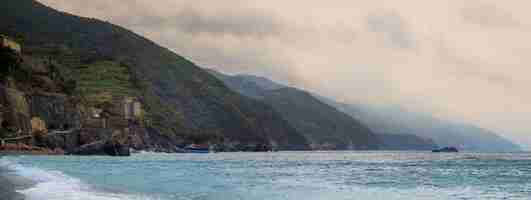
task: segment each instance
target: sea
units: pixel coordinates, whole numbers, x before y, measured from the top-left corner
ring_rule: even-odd
[[[466,153],[396,152],[281,152],[259,153],[170,154],[145,152],[126,157],[33,156],[4,156],[0,158],[1,173],[26,184],[15,189],[29,200],[357,200],[410,200],[419,199],[428,200],[531,199],[531,153]]]

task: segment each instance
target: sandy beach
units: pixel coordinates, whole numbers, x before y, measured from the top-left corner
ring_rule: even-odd
[[[0,200],[21,200],[25,199],[23,195],[19,193],[16,192],[17,189],[21,189],[27,187],[29,183],[23,183],[26,182],[22,180],[14,175],[10,173],[8,169],[1,167],[0,168]],[[0,160],[1,158],[3,156],[0,156]]]

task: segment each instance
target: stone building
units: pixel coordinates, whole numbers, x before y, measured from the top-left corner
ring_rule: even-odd
[[[131,97],[115,96],[112,100],[112,107],[107,110],[100,109],[96,108],[91,108],[91,114],[90,119],[86,120],[86,127],[95,128],[125,128],[129,126],[129,123],[138,120],[142,118],[143,112],[141,103],[135,98]]]
[[[103,113],[103,109],[95,108],[90,108],[90,116],[88,116],[88,118],[84,120],[83,124],[83,128],[107,128],[107,119],[108,121],[106,114]]]
[[[135,98],[134,98],[126,97],[128,98],[124,98],[122,105],[123,105],[123,115],[125,119],[128,119],[135,120],[141,117],[142,115],[142,107],[140,102]]]

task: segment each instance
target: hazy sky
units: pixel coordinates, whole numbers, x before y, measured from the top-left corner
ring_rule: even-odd
[[[192,60],[201,66],[232,73],[251,73],[265,76],[334,97],[346,102],[368,102],[376,104],[398,104],[417,111],[431,112],[441,117],[470,122],[495,131],[521,144],[531,145],[531,137],[527,133],[531,128],[531,17],[529,0],[500,1],[496,0],[370,0],[332,0],[328,1],[308,0],[267,0],[262,1],[232,0],[40,0],[52,7],[84,16],[99,18],[127,27]]]

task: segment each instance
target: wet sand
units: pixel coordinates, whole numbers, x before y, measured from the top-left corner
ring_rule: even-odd
[[[21,189],[29,187],[29,182],[24,181],[19,178],[15,176],[7,169],[0,167],[0,200],[23,200],[25,199],[23,195],[19,193],[16,192],[17,189]],[[2,157],[0,154],[0,158]]]

